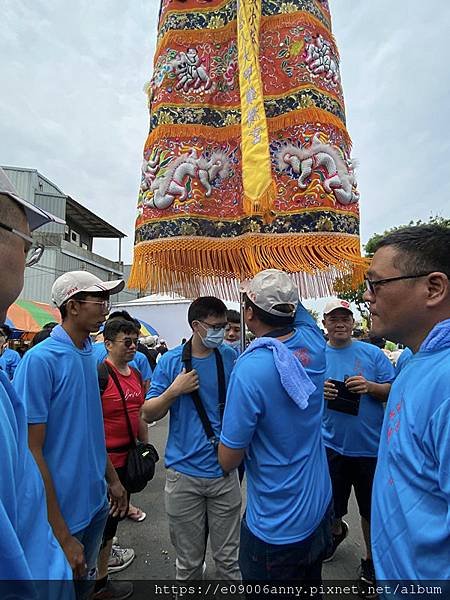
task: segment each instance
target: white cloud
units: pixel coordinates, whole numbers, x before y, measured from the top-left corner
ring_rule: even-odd
[[[131,258],[135,212],[143,145],[148,131],[148,115],[143,85],[150,78],[160,0],[130,0],[126,2],[46,0],[0,0],[0,79],[2,86],[0,97],[0,163],[36,168],[66,192],[128,234],[125,246],[125,259]],[[391,1],[331,0],[334,31],[340,51],[349,130],[354,142],[354,155],[361,161],[358,173],[361,201],[363,240],[391,226],[438,213],[449,216],[450,211],[449,155],[450,126],[447,112],[450,98],[450,77],[447,62],[447,40],[450,27],[450,4],[440,1],[405,0]],[[116,258],[116,245],[101,241],[96,247]]]

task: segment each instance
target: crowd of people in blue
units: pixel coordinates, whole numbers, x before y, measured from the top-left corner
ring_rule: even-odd
[[[19,360],[3,351],[0,366],[0,443],[3,466],[0,482],[0,597],[37,598],[127,598],[134,592],[130,582],[109,580],[108,573],[129,563],[132,550],[115,548],[114,539],[119,521],[128,514],[131,493],[125,488],[129,435],[147,443],[147,425],[170,415],[165,461],[166,475],[164,498],[179,581],[202,580],[208,538],[220,581],[266,582],[298,581],[319,598],[323,562],[331,560],[350,530],[345,518],[352,488],[355,492],[365,544],[357,587],[363,596],[372,596],[377,582],[450,580],[450,229],[435,224],[403,228],[380,239],[367,274],[365,300],[370,307],[372,333],[408,347],[395,369],[378,346],[353,339],[355,320],[350,303],[333,297],[322,312],[327,339],[302,304],[291,276],[273,268],[258,273],[243,289],[245,325],[256,339],[241,353],[239,346],[239,313],[229,312],[221,299],[205,295],[193,301],[186,315],[193,334],[185,343],[162,354],[153,372],[145,355],[137,352],[139,326],[126,312],[112,313],[103,328],[103,340],[93,345],[90,336],[101,329],[111,309],[110,296],[122,290],[124,281],[102,281],[86,271],[65,273],[54,282],[51,293],[63,320]],[[23,287],[24,268],[37,260],[31,232],[52,220],[52,216],[21,198],[0,169],[0,324]],[[241,486],[244,469],[248,500],[243,513]],[[98,382],[101,365],[108,367],[104,384]],[[0,347],[7,349],[4,335]]]

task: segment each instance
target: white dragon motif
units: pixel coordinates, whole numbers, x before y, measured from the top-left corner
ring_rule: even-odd
[[[200,57],[196,48],[189,48],[184,52],[179,52],[171,64],[172,69],[176,75],[178,80],[176,87],[177,91],[182,89],[187,93],[191,88],[195,91],[203,86],[204,91],[210,89],[212,85],[212,81]]]
[[[191,176],[192,180],[197,177],[204,188],[206,197],[210,197],[212,192],[212,184],[217,177],[224,179],[229,176],[230,162],[226,154],[219,151],[215,152],[207,159],[202,156],[198,157],[197,152],[193,150],[188,154],[183,154],[173,160],[164,175],[158,176],[159,164],[161,156],[161,151],[155,153],[154,158],[146,164],[144,170],[143,191],[148,190],[152,192],[152,196],[144,201],[144,206],[160,209],[166,209],[173,204],[176,198],[180,201],[186,201],[188,194],[188,190],[186,186],[186,178]]]
[[[282,171],[292,168],[293,172],[299,175],[298,182],[299,187],[303,190],[308,187],[308,181],[313,171],[320,170],[326,174],[323,186],[327,193],[333,193],[337,201],[341,204],[346,205],[358,202],[360,196],[356,188],[357,184],[354,172],[356,162],[351,159],[344,159],[337,148],[329,144],[322,143],[317,133],[313,138],[310,147],[302,148],[291,144],[287,144],[281,147],[277,154],[278,168]]]
[[[320,74],[324,74],[326,79],[331,81],[335,84],[337,84],[339,80],[339,68],[337,59],[333,56],[330,43],[328,42],[319,34],[316,38],[314,42],[309,43],[306,47],[306,52],[305,61],[312,73],[319,75]]]

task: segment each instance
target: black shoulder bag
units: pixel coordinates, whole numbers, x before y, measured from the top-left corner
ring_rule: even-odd
[[[217,452],[219,441],[218,437],[214,433],[211,423],[197,389],[190,394],[192,398],[207,438],[212,445],[215,451]],[[219,401],[220,421],[222,422],[225,405],[226,395],[225,375],[223,361],[220,351],[216,347],[214,351],[216,363],[218,382]],[[181,359],[185,366],[186,372],[192,371],[192,337],[184,345]]]
[[[123,484],[126,490],[131,493],[136,493],[142,491],[153,477],[155,472],[155,465],[159,458],[157,451],[152,444],[136,441],[132,428],[126,405],[125,395],[116,374],[109,365],[105,362],[109,374],[113,380],[120,394],[126,418],[130,440],[124,477]]]

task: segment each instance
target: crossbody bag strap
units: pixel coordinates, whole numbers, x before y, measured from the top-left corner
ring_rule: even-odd
[[[211,423],[197,389],[190,393],[208,440],[215,448],[217,439],[212,428]],[[182,361],[184,364],[186,372],[192,371],[192,338],[190,338],[184,345],[182,353]]]
[[[215,355],[217,372],[218,382],[219,403],[220,421],[222,425],[226,399],[226,390],[225,377],[224,366],[222,356],[219,349],[215,348],[214,351]]]
[[[130,419],[128,413],[126,405],[126,401],[124,392],[121,386],[118,378],[115,372],[111,366],[107,363],[105,363],[108,370],[109,374],[113,380],[119,392],[122,402],[126,418],[131,447],[136,447],[136,441],[133,432]]]

